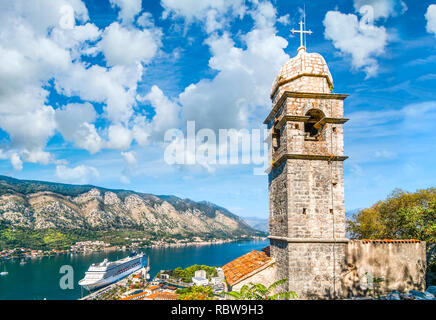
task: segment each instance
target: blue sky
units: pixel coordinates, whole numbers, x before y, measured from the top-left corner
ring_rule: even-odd
[[[290,34],[289,29],[298,28],[304,1],[212,1],[172,0],[150,1],[130,0],[63,0],[19,1],[0,3],[0,173],[18,178],[74,183],[88,183],[109,188],[126,189],[156,194],[172,194],[180,197],[214,202],[242,216],[268,217],[267,176],[253,174],[253,165],[226,165],[206,167],[199,165],[168,165],[163,158],[165,147],[163,136],[166,130],[173,128],[185,129],[187,120],[195,120],[197,128],[248,128],[260,128],[271,106],[269,98],[272,83],[282,64],[295,55],[300,40]],[[307,40],[308,51],[322,53],[328,64],[335,83],[334,92],[351,94],[345,102],[345,116],[351,119],[345,126],[345,153],[350,157],[345,163],[346,210],[366,207],[385,197],[396,187],[410,191],[435,186],[436,124],[436,5],[430,1],[364,0],[344,1],[311,1],[306,3],[307,25],[314,33]]]

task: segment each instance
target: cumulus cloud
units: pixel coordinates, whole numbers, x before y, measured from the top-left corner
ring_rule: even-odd
[[[385,27],[376,25],[377,21],[402,14],[408,9],[406,4],[401,0],[354,0],[354,7],[357,14],[345,14],[338,11],[328,11],[323,22],[325,29],[325,38],[333,41],[333,45],[345,56],[350,56],[353,68],[357,70],[363,70],[369,78],[377,75],[379,67],[377,57],[383,54],[388,43],[389,36]]]
[[[46,152],[41,149],[35,149],[31,150],[24,150],[21,152],[22,158],[24,161],[34,163],[47,164],[53,162],[53,159],[50,153]]]
[[[432,33],[436,36],[436,4],[431,4],[427,9],[425,16],[427,23],[426,28],[427,32]]]
[[[68,73],[64,73],[58,76],[55,80],[56,89],[62,94],[69,96],[78,96],[85,100],[101,103],[105,104],[106,117],[113,122],[128,122],[133,114],[133,106],[136,102],[135,98],[136,94],[137,83],[141,77],[143,71],[143,67],[139,65],[135,66],[115,66],[109,69],[96,65],[86,68],[85,64],[74,64],[70,69]]]
[[[180,123],[179,117],[180,113],[180,106],[166,97],[160,88],[154,85],[146,96],[142,97],[144,101],[149,101],[155,111],[155,115],[152,120],[153,131],[159,134],[159,137],[162,137],[161,132],[162,134],[165,130],[178,127]]]
[[[250,126],[250,121],[259,123],[270,107],[270,102],[268,98],[275,75],[282,65],[289,57],[283,50],[288,44],[285,39],[277,35],[274,26],[276,22],[276,11],[270,2],[262,2],[247,11],[254,21],[254,28],[246,34],[239,34],[244,47],[237,47],[229,32],[224,32],[221,36],[214,34],[209,37],[206,42],[210,49],[212,56],[208,63],[210,67],[218,72],[214,78],[201,80],[188,86],[179,96],[178,102],[182,105],[182,117],[184,121],[195,120],[198,128],[205,127],[214,129],[225,128],[238,128]]]
[[[118,16],[119,19],[124,23],[130,23],[134,21],[135,16],[136,16],[140,13],[142,6],[142,0],[110,0],[112,7],[118,7],[120,10]]]
[[[0,128],[7,133],[8,144],[6,148],[8,156],[15,153],[19,156],[20,161],[46,164],[54,161],[53,156],[44,150],[47,143],[58,129],[65,141],[72,142],[74,146],[95,153],[105,148],[127,149],[134,137],[141,144],[146,142],[142,115],[136,116],[134,109],[136,105],[137,87],[146,67],[158,53],[161,46],[161,30],[155,27],[151,16],[143,12],[139,29],[128,23],[141,12],[141,1],[115,0],[111,4],[120,8],[119,17],[122,24],[115,22],[102,30],[89,21],[88,11],[82,0],[38,0],[32,1],[19,0],[0,3],[0,61]],[[50,103],[50,92],[69,97],[79,98],[83,103],[71,104],[58,108]],[[89,56],[96,56],[101,51],[107,63],[94,64],[83,58]],[[102,104],[104,112],[98,116],[90,103]],[[102,119],[99,130],[94,123],[97,117]],[[13,156],[18,169],[18,158]],[[115,137],[116,132],[121,133],[121,137]]]
[[[277,19],[278,22],[284,25],[289,25],[290,23],[290,15],[288,14],[282,16]]]
[[[147,28],[156,26],[154,24],[154,19],[151,13],[149,12],[143,12],[139,18],[138,16],[137,23],[138,25]]]
[[[75,167],[70,168],[63,165],[58,165],[56,168],[56,177],[62,181],[83,184],[87,183],[94,180],[99,177],[99,173],[97,169],[93,167],[84,165],[80,165]]]
[[[388,40],[388,34],[383,26],[378,27],[374,25],[372,26],[368,25],[362,28],[357,16],[353,14],[346,14],[336,11],[328,11],[323,22],[325,29],[325,38],[333,41],[333,45],[345,55],[351,56],[352,64],[355,69],[363,69],[368,77],[375,76],[378,72],[378,61],[374,58],[384,53]]]
[[[128,65],[143,62],[147,64],[156,54],[161,45],[161,38],[162,34],[160,30],[156,29],[146,29],[142,30],[125,28],[116,22],[114,22],[106,28],[103,34],[100,46],[107,61],[110,66],[117,65]]]
[[[113,149],[124,150],[129,148],[131,144],[133,138],[132,133],[128,128],[122,125],[118,124],[116,125],[111,125],[108,129],[108,137],[107,148]]]
[[[227,26],[231,19],[235,17],[241,18],[245,15],[246,7],[243,0],[235,0],[231,1],[227,0],[222,0],[218,1],[214,0],[204,0],[200,1],[194,0],[162,0],[161,4],[165,10],[162,15],[164,19],[170,17],[183,19],[187,26],[195,22],[200,22],[204,25],[206,32],[211,33],[217,30],[220,30]]]
[[[56,110],[56,117],[57,127],[66,141],[73,142],[78,147],[87,150],[92,154],[98,152],[102,147],[103,141],[96,129],[93,123],[98,115],[90,103],[85,103],[83,104],[69,104],[61,108]]]
[[[372,8],[373,18],[376,20],[380,18],[387,18],[391,16],[395,16],[404,13],[407,9],[407,5],[403,1],[399,0],[354,0],[354,7],[357,12],[361,12],[361,9],[367,12],[364,8],[364,6],[369,6]]]
[[[135,140],[138,144],[138,145],[143,146],[147,145],[149,142],[149,137],[151,136],[152,128],[149,122],[146,118],[145,116],[136,116],[133,122],[132,133]]]
[[[12,153],[10,157],[10,161],[14,169],[14,170],[21,171],[23,166],[23,165],[22,161],[20,157],[17,153]]]

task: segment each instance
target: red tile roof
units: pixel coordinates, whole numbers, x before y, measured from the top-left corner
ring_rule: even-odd
[[[145,289],[147,290],[153,291],[158,289],[161,287],[159,285],[156,285],[148,287]]]
[[[174,293],[164,292],[155,292],[157,293],[153,293],[143,298],[145,299],[142,300],[177,300],[177,299],[179,295]]]
[[[147,295],[147,292],[143,292],[133,295],[120,299],[121,300],[135,300]]]
[[[246,276],[252,272],[264,266],[269,263],[272,259],[264,252],[254,250],[228,263],[222,267],[226,280],[229,285],[232,285],[238,282]]]

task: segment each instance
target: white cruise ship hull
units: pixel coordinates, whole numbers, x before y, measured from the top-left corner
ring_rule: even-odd
[[[85,278],[79,281],[79,285],[86,289],[86,290],[91,291],[99,289],[114,283],[120,280],[143,267],[142,255],[131,265],[127,265],[128,263],[121,264],[115,267],[117,272],[113,273],[109,276],[107,276],[107,272],[103,271],[93,270],[92,266],[85,274]],[[100,273],[101,271],[102,277],[96,280],[93,276],[93,273]]]

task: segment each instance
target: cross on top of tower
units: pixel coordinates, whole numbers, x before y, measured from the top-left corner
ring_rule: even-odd
[[[303,39],[303,35],[306,34],[312,35],[310,34],[314,33],[310,30],[306,31],[304,27],[305,23],[302,21],[300,21],[300,30],[296,30],[292,29],[291,32],[292,34],[299,33],[300,33],[300,46],[298,49],[298,51],[307,49],[306,48]]]

